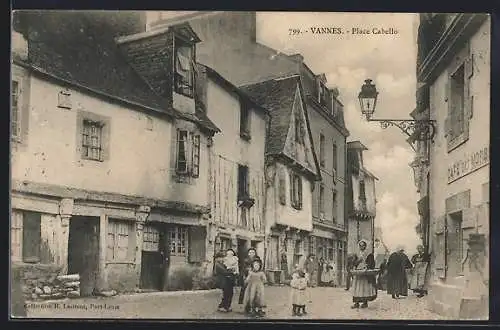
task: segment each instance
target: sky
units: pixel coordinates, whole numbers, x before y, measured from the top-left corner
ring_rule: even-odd
[[[407,137],[397,128],[392,127],[382,130],[378,123],[366,122],[361,115],[357,96],[365,79],[369,78],[373,80],[379,92],[377,107],[374,118],[407,119],[415,106],[416,74],[416,40],[418,24],[418,14],[380,13],[258,12],[257,17],[257,41],[286,54],[302,53],[306,64],[317,74],[326,73],[328,87],[337,87],[340,92],[340,99],[344,105],[346,127],[350,132],[349,140],[360,140],[369,150],[365,151],[364,158],[365,166],[379,178],[376,188],[377,206],[376,225],[382,229],[382,238],[389,249],[393,250],[399,245],[403,245],[408,253],[415,251],[420,241],[415,231],[415,227],[419,221],[416,205],[418,198],[413,179],[413,173],[409,165],[413,158],[413,151],[405,141]],[[351,31],[354,28],[365,29],[381,28],[397,30],[399,34],[393,35],[328,34],[314,35],[309,31],[311,27],[336,27]],[[291,36],[289,29],[300,29],[309,32]],[[183,15],[190,12],[170,12],[169,16]]]
[[[365,151],[364,160],[366,167],[379,178],[376,185],[377,207],[376,225],[381,227],[383,240],[391,251],[401,244],[405,246],[407,252],[415,251],[420,241],[415,231],[415,227],[419,221],[416,205],[418,197],[414,183],[412,170],[408,165],[414,158],[413,150],[405,141],[407,137],[397,128],[381,129],[378,123],[366,122],[361,115],[357,96],[365,79],[371,78],[377,86],[379,97],[374,118],[409,118],[409,114],[415,107],[416,73],[416,42],[418,14],[365,13],[257,13],[257,41],[287,54],[301,53],[308,66],[316,73],[326,73],[328,87],[337,87],[340,92],[340,98],[344,105],[346,126],[350,132],[349,140],[360,140],[369,150]],[[307,30],[316,26],[339,27],[343,29],[361,28],[391,28],[399,30],[397,35],[334,35],[330,34],[314,35],[310,32],[290,37],[289,28]]]

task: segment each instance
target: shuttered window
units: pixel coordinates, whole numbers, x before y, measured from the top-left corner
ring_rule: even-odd
[[[195,177],[199,177],[200,156],[200,135],[193,135],[193,139],[192,158],[192,176]]]
[[[332,163],[333,181],[335,185],[336,180],[337,168],[338,164],[337,151],[337,145],[334,140],[332,150]]]
[[[19,101],[20,91],[20,86],[18,80],[13,80],[11,90],[11,136],[16,139],[20,138],[20,131],[21,133],[20,124],[20,112],[21,114]]]
[[[448,153],[453,150],[464,142],[468,140],[469,134],[469,121],[473,114],[473,96],[471,92],[471,82],[473,74],[474,57],[469,44],[464,48],[452,63],[446,87],[446,100],[448,104],[448,113],[444,125],[445,136],[447,140]]]
[[[279,200],[281,205],[286,205],[286,176],[284,170],[280,170],[279,173]]]
[[[320,164],[323,168],[324,167],[326,162],[325,155],[325,138],[323,134],[320,134],[319,143],[319,152]]]
[[[302,181],[301,176],[295,173],[293,173],[291,174],[290,175],[290,186],[291,194],[290,192],[291,199],[291,203],[292,207],[299,210],[302,209]]]
[[[446,276],[447,265],[446,264],[446,251],[447,247],[446,240],[446,216],[442,216],[437,219],[436,224],[435,239],[435,243],[432,249],[432,253],[435,257],[435,263],[434,261],[435,266],[436,276],[440,278],[445,278]]]
[[[131,221],[117,220],[109,219],[108,228],[107,251],[107,260],[110,262],[129,262],[133,260],[135,255],[135,246],[134,223]]]
[[[21,260],[22,258],[23,231],[23,216],[21,212],[13,210],[11,214],[11,254],[12,260]]]
[[[199,263],[205,261],[206,249],[206,228],[201,226],[193,226],[189,228],[189,236],[188,234],[189,242],[188,247],[189,253],[188,258],[189,256],[189,262]]]
[[[23,231],[22,229],[23,236],[22,240],[23,244],[22,253],[24,262],[40,262],[41,238],[41,214],[36,212],[23,212]]]
[[[320,184],[319,191],[319,210],[321,220],[324,216],[325,210],[325,189],[323,184]]]
[[[180,175],[191,176],[196,178],[199,177],[200,171],[200,135],[181,129],[177,129],[176,150],[176,173]]]

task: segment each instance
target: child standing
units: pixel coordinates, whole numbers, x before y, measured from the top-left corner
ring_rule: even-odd
[[[292,305],[293,309],[292,312],[294,316],[300,316],[303,314],[307,314],[305,307],[307,296],[306,289],[307,291],[307,280],[304,271],[300,270],[298,272],[293,274],[292,280],[290,284],[292,292],[291,291],[292,301]]]
[[[264,316],[265,313],[263,309],[265,307],[264,298],[264,284],[266,281],[266,277],[262,269],[262,263],[260,259],[255,259],[252,264],[252,268],[249,273],[245,280],[246,289],[244,295],[244,305],[245,309],[250,315],[255,316]]]

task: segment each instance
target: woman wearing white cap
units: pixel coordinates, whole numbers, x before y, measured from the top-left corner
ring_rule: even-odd
[[[375,268],[375,262],[373,254],[367,250],[367,243],[365,239],[358,242],[359,250],[357,254],[357,258],[354,264],[354,272],[353,270],[354,277],[352,287],[353,291],[353,301],[354,305],[350,308],[368,308],[368,302],[376,299],[377,295],[376,280],[375,273],[371,273],[368,271]]]

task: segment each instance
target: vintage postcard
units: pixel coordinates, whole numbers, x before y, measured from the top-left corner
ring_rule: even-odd
[[[489,292],[490,18],[487,14],[196,11],[21,11],[13,11],[11,78],[11,216],[10,220],[11,314],[12,318],[229,319],[344,320],[353,319],[455,320],[488,319]]]

